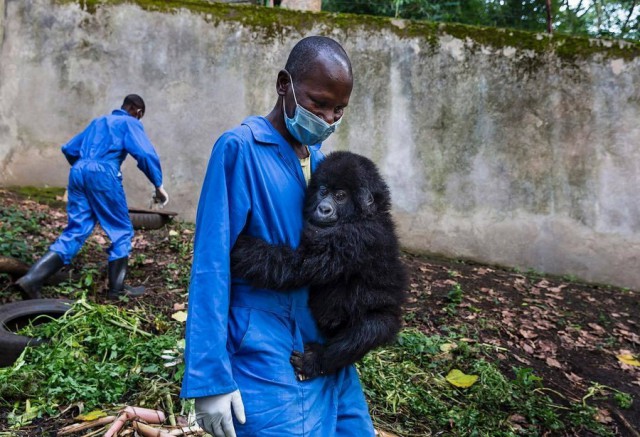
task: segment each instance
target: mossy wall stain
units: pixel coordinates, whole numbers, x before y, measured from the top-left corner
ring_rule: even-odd
[[[606,59],[614,58],[631,59],[640,56],[640,43],[617,40],[597,40],[584,37],[577,37],[559,34],[549,35],[517,30],[475,26],[452,23],[438,23],[425,21],[403,20],[363,15],[347,14],[303,12],[277,8],[269,8],[247,5],[234,5],[223,3],[214,3],[202,0],[54,0],[59,3],[76,3],[93,12],[102,5],[130,3],[138,5],[145,10],[164,12],[174,12],[180,9],[185,9],[204,15],[205,19],[213,23],[224,21],[236,22],[261,32],[267,39],[279,37],[293,29],[301,34],[320,24],[329,32],[335,29],[339,29],[347,33],[356,29],[378,33],[384,30],[389,31],[401,38],[422,38],[435,48],[438,44],[438,38],[447,35],[469,42],[469,50],[475,50],[482,46],[497,49],[508,47],[537,54],[552,52],[566,63],[599,55]],[[529,64],[534,63],[533,56],[529,56]]]

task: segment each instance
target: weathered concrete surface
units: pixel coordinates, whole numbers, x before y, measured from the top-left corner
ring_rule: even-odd
[[[392,189],[398,227],[405,248],[560,274],[640,289],[640,123],[640,62],[637,47],[624,51],[619,43],[570,56],[570,38],[550,50],[535,46],[547,37],[522,35],[510,42],[511,33],[486,32],[447,26],[422,34],[403,21],[376,20],[361,25],[338,17],[269,10],[263,14],[278,14],[279,24],[260,27],[249,17],[245,23],[236,18],[250,9],[240,8],[226,20],[204,11],[146,11],[134,4],[102,6],[91,12],[74,3],[57,4],[46,0],[0,0],[6,3],[0,67],[0,184],[65,184],[68,168],[58,148],[91,119],[120,105],[123,95],[136,91],[147,101],[146,129],[162,157],[172,210],[180,210],[183,218],[192,219],[211,146],[218,135],[251,113],[267,114],[275,100],[275,74],[284,64],[288,51],[301,36],[318,33],[331,35],[344,43],[353,60],[356,84],[344,122],[325,149],[348,149],[370,156],[378,163]],[[146,206],[152,188],[129,159],[125,173],[127,191],[131,204]]]
[[[297,10],[316,11],[321,11],[321,6],[322,0],[282,0],[280,6],[280,7]]]

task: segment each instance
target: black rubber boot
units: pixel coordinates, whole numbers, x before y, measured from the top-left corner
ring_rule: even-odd
[[[37,299],[41,298],[41,288],[45,280],[54,274],[64,266],[63,260],[59,254],[50,250],[41,258],[37,262],[31,266],[27,273],[15,282],[25,299]]]
[[[132,287],[125,285],[125,281],[128,263],[128,257],[123,257],[109,262],[108,267],[108,280],[109,286],[107,296],[110,299],[117,299],[122,296],[133,297],[141,296],[145,291],[145,287],[141,286],[137,287]]]

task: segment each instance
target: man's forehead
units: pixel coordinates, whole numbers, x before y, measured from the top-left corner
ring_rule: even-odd
[[[299,79],[300,81],[310,80],[314,80],[321,78],[336,80],[340,81],[351,80],[351,73],[348,64],[341,58],[333,56],[325,56],[320,54],[313,59],[309,61],[309,64]]]

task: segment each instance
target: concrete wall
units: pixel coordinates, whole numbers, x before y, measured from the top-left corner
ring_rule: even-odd
[[[322,0],[282,0],[280,6],[281,7],[290,9],[312,11],[321,11],[321,6]]]
[[[165,184],[173,198],[169,209],[180,211],[183,218],[192,220],[210,148],[218,135],[252,113],[267,114],[275,101],[275,78],[293,44],[303,35],[327,34],[341,41],[353,59],[356,85],[341,129],[326,143],[326,150],[347,149],[370,156],[378,163],[392,190],[397,221],[404,247],[415,250],[579,277],[587,280],[640,288],[640,85],[639,46],[468,27],[266,9],[212,5],[173,10],[160,1],[155,11],[151,3],[92,6],[95,2],[53,2],[49,0],[0,0],[5,9],[0,68],[0,184],[65,184],[68,167],[58,147],[86,125],[89,119],[118,107],[125,93],[139,92],[148,103],[144,124],[164,163]],[[152,188],[129,158],[124,174],[131,205],[146,206]]]

